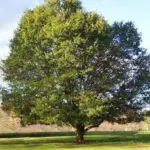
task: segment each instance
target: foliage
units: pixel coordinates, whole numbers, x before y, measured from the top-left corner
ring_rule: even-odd
[[[150,130],[150,110],[144,110],[144,115],[145,125],[147,130]]]
[[[11,42],[11,52],[8,58],[3,61],[3,70],[5,79],[8,83],[8,88],[2,90],[3,105],[6,109],[11,106],[14,110],[21,118],[23,124],[43,123],[45,124],[56,123],[60,125],[64,124],[73,126],[81,136],[88,130],[93,127],[99,126],[104,121],[124,123],[134,121],[140,121],[142,118],[141,108],[143,103],[147,102],[148,98],[149,78],[150,60],[144,49],[140,47],[141,38],[137,30],[132,22],[120,23],[116,22],[111,26],[107,23],[103,17],[93,12],[87,12],[82,8],[81,3],[77,0],[48,0],[42,5],[37,7],[32,10],[27,10],[21,20],[18,28],[15,33],[15,35]]]

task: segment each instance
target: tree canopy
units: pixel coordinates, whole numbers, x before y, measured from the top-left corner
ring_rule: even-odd
[[[135,121],[139,121],[144,118],[141,111],[143,104],[148,102],[149,95],[148,91],[149,87],[150,57],[140,45],[141,41],[141,37],[137,30],[132,22],[116,22],[110,26],[106,20],[95,12],[88,12],[83,9],[79,0],[48,0],[43,4],[31,10],[27,10],[24,14],[15,33],[10,45],[11,51],[7,59],[3,61],[2,67],[5,79],[8,83],[8,87],[2,90],[3,105],[5,109],[12,108],[21,118],[23,124],[31,124],[38,123],[49,124],[54,123],[60,125],[72,125],[77,131],[77,141],[83,141],[83,136],[86,131],[94,127],[98,126],[104,121],[123,123]]]

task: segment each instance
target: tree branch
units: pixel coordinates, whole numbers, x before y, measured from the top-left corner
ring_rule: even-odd
[[[94,128],[99,127],[100,123],[99,124],[88,126],[90,127],[85,128],[85,132],[86,132],[92,128]]]

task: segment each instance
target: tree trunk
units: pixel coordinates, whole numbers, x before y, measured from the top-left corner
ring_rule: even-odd
[[[77,125],[76,128],[76,142],[79,143],[84,143],[84,138],[85,130],[85,126],[83,125]]]

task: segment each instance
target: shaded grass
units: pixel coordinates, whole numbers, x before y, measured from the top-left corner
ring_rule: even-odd
[[[0,149],[7,150],[26,150],[30,149],[39,150],[50,150],[52,149],[57,150],[61,149],[62,150],[67,150],[71,149],[78,150],[98,150],[100,149],[105,150],[109,149],[110,150],[129,150],[133,149],[138,150],[145,150],[150,149],[150,132],[88,132],[85,137],[87,143],[83,144],[77,144],[74,142],[75,136],[74,138],[74,133],[69,132],[69,133],[62,134],[64,133],[56,133],[56,136],[53,135],[48,137],[33,137],[27,138],[29,137],[19,138],[0,138]]]
[[[68,135],[72,136],[76,134],[73,132],[32,132],[30,133],[0,133],[0,138],[13,138],[28,137],[47,137],[52,136],[50,137],[55,136],[68,136]]]

